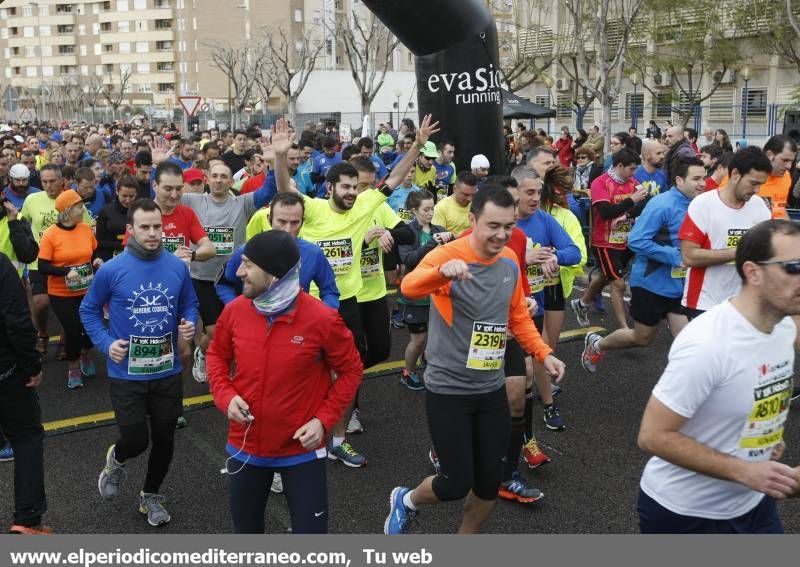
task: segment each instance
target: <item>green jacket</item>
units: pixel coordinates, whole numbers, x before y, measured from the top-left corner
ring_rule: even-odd
[[[17,270],[18,274],[22,276],[26,264],[30,263],[36,260],[39,251],[39,247],[34,238],[30,225],[27,221],[19,219],[10,222],[4,213],[0,220],[0,251],[7,256]]]

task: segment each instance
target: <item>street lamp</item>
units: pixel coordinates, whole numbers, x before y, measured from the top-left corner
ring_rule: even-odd
[[[742,138],[746,140],[747,118],[749,101],[748,98],[748,90],[750,70],[746,65],[743,70],[742,75],[743,73],[744,85],[742,107],[743,108],[742,123]]]
[[[633,94],[632,111],[633,109],[632,118],[632,128],[637,129],[638,118],[637,105],[637,93],[638,77],[635,72],[631,77],[631,81],[633,85]]]
[[[40,87],[40,103],[42,111],[39,121],[41,122],[44,118],[45,113],[44,90],[43,59],[43,52],[41,31],[40,18],[39,5],[36,1],[31,1],[27,4],[36,10],[36,23],[39,48],[39,59],[40,67],[39,65]]]
[[[398,89],[394,91],[394,93],[396,99],[397,119],[395,124],[395,128],[399,129],[400,119],[401,121],[400,114],[400,99],[402,95],[402,90]]]

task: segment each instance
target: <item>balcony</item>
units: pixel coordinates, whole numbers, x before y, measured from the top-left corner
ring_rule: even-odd
[[[155,30],[172,30],[172,20],[168,19],[160,19],[155,21]]]
[[[61,25],[57,26],[57,34],[59,35],[63,35],[74,34],[74,26],[72,25]]]
[[[174,72],[174,64],[171,62],[158,62],[156,69],[158,73],[170,73]]]
[[[175,92],[175,83],[159,83],[157,91],[160,94],[170,94]]]
[[[171,9],[171,1],[169,0],[155,0],[154,7],[154,8],[159,9]]]
[[[62,15],[71,14],[72,12],[72,5],[68,4],[57,4],[56,7],[56,14],[58,15]]]

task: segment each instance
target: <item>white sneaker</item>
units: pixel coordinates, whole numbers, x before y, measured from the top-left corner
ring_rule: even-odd
[[[360,421],[360,411],[356,408],[352,412],[346,431],[348,434],[359,433],[363,433],[364,431],[363,425]]]
[[[196,347],[194,351],[193,360],[192,377],[199,383],[207,382],[206,361],[206,356],[199,347]]]
[[[275,473],[273,479],[272,484],[270,489],[272,493],[278,494],[283,493],[283,487],[282,478],[280,473]]]

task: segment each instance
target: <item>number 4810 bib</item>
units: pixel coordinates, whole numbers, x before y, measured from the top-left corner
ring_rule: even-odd
[[[498,370],[503,368],[507,331],[507,324],[474,322],[470,342],[467,364],[467,368],[479,370]]]

